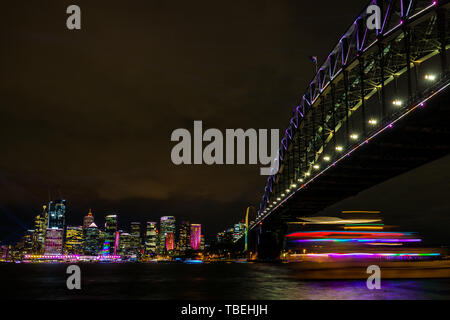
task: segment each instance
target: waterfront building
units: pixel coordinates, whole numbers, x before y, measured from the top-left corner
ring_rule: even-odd
[[[235,242],[239,240],[244,234],[245,230],[245,224],[241,222],[235,224],[233,230],[233,242]]]
[[[57,200],[55,201],[49,201],[48,206],[48,228],[59,229],[64,230],[65,226],[66,201],[64,200]]]
[[[68,226],[66,230],[66,236],[64,246],[66,255],[67,254],[82,254],[83,252],[83,228],[80,226]]]
[[[120,240],[118,253],[122,256],[127,257],[133,254],[133,245],[134,245],[133,241],[133,236],[129,233],[124,232],[120,232]]]
[[[93,222],[94,224],[94,217],[90,208],[89,211],[87,215],[83,218],[83,229],[85,229],[89,227]]]
[[[107,215],[105,219],[105,241],[108,241],[109,245],[110,255],[114,254],[114,251],[117,250],[116,246],[116,242],[117,222],[118,222],[117,215]]]
[[[148,255],[152,255],[156,253],[157,245],[157,227],[156,222],[147,222],[145,238],[145,253]]]
[[[54,254],[52,255],[58,254],[62,254],[63,252],[63,241],[64,233],[63,229],[57,228],[48,228],[46,231],[45,238],[44,253],[47,254]]]
[[[169,252],[173,251],[175,248],[174,244],[175,242],[174,238],[174,233],[172,232],[167,232],[166,237],[166,251]]]
[[[182,253],[186,251],[191,249],[190,240],[190,231],[191,227],[189,221],[183,221],[181,224],[179,231],[179,240],[178,244],[179,250]]]
[[[101,255],[103,256],[107,256],[110,255],[111,249],[110,241],[109,240],[105,240],[103,244]]]
[[[0,245],[0,260],[6,261],[8,257],[8,246],[4,245]]]
[[[201,240],[201,224],[191,224],[190,241],[191,248],[194,250],[200,250]]]
[[[45,239],[45,235],[48,223],[48,214],[47,205],[43,205],[43,209],[42,213],[36,216],[34,223],[34,232],[35,230],[33,237],[33,253],[38,254],[42,254],[44,250]]]
[[[203,251],[205,250],[205,238],[203,234],[201,235],[200,250]]]
[[[84,230],[84,238],[83,245],[84,253],[87,255],[96,255],[99,253],[102,242],[103,235],[102,237],[101,232],[95,223],[92,223],[89,227]]]
[[[175,220],[175,216],[164,216],[160,218],[160,226],[159,241],[159,245],[160,253],[164,253],[167,249],[167,243],[166,238],[168,233],[172,233],[174,236],[176,229]]]
[[[141,226],[140,222],[131,222],[131,234],[130,232],[131,238],[131,249],[134,254],[138,254],[140,252],[141,248],[141,242],[142,244],[141,237]]]

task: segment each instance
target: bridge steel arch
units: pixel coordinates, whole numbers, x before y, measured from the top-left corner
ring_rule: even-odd
[[[450,1],[412,0],[375,0],[366,5],[377,4],[381,9],[382,25],[380,30],[368,30],[366,23],[368,17],[365,9],[348,29],[328,56],[301,97],[285,131],[277,157],[280,165],[279,171],[268,178],[257,214],[257,220],[248,228],[251,230],[260,224],[327,170],[332,169],[341,160],[422,104],[424,99],[438,93],[449,85],[447,58],[450,40],[448,7]],[[436,70],[436,74],[430,74],[426,82],[420,76],[422,71],[429,69]]]

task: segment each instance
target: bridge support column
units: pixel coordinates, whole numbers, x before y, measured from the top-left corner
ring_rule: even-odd
[[[284,245],[284,241],[285,235],[287,231],[287,224],[283,223],[277,223],[269,222],[264,224],[257,227],[256,234],[257,239],[256,244],[256,248],[258,260],[265,261],[276,261],[280,259],[281,250],[283,249]]]

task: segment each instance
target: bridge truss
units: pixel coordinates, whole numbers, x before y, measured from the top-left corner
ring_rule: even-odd
[[[250,229],[259,224],[319,176],[336,165],[344,158],[422,104],[423,99],[437,93],[448,86],[449,78],[447,62],[447,50],[450,46],[449,18],[448,13],[449,1],[413,0],[376,0],[369,3],[378,5],[381,9],[382,25],[380,30],[368,30],[366,22],[368,17],[365,9],[348,29],[328,56],[305,91],[291,117],[278,153],[279,171],[268,178],[264,191],[255,222]]]

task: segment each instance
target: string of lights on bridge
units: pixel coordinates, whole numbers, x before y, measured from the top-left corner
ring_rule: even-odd
[[[394,124],[418,108],[423,107],[427,101],[448,87],[450,84],[449,82],[431,95],[403,113],[399,117],[377,131],[362,142],[358,144],[349,151],[340,157],[332,163],[327,165],[322,171],[319,171],[321,167],[319,163],[313,163],[312,168],[317,172],[314,176],[311,169],[307,171],[303,174],[304,178],[298,178],[297,181],[302,184],[293,183],[288,189],[278,197],[262,212],[257,215],[256,223],[262,223],[262,220],[266,217],[273,211],[282,205],[296,193],[304,188],[328,170],[336,166],[339,162],[348,157],[355,151],[386,130],[393,128]],[[399,98],[392,100],[392,104],[397,107],[401,107],[404,106],[404,101]],[[434,82],[438,77],[434,74],[428,74],[424,77],[426,81]],[[369,125],[376,126],[378,123],[378,119],[372,118],[368,120]],[[352,133],[349,138],[356,141],[361,137],[356,133]],[[344,147],[341,145],[336,145],[335,150],[340,153],[344,152]],[[325,154],[322,158],[323,162],[330,163],[331,157]]]

